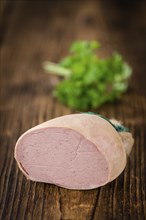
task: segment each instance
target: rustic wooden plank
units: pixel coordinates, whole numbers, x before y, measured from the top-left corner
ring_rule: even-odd
[[[134,10],[125,14],[125,20],[123,20],[122,12],[108,4],[102,3],[98,1],[80,1],[77,3],[74,1],[55,1],[36,2],[30,1],[16,1],[12,10],[4,37],[1,50],[2,70],[3,75],[1,85],[2,94],[1,101],[1,119],[2,141],[0,157],[0,219],[28,219],[56,220],[63,219],[71,220],[78,219],[142,219],[146,216],[145,201],[145,153],[146,113],[145,80],[145,73],[146,67],[145,63],[146,51],[144,40],[144,30],[145,22],[143,10],[143,3],[139,4],[136,16]],[[54,79],[44,73],[41,65],[44,60],[51,60],[55,62],[67,54],[68,47],[74,39],[98,39],[103,44],[103,48],[99,51],[101,56],[108,56],[115,48],[120,51],[132,66],[134,71],[130,84],[130,89],[121,99],[114,104],[107,104],[99,109],[94,110],[108,117],[114,117],[124,122],[131,130],[134,135],[135,140],[135,144],[129,159],[125,170],[117,179],[105,186],[98,189],[81,191],[76,190],[74,191],[65,189],[49,184],[31,182],[26,179],[19,170],[13,157],[14,146],[16,141],[21,134],[28,129],[46,120],[62,115],[74,112],[53,98],[51,92],[53,87]],[[139,22],[135,26],[136,18]],[[139,34],[136,34],[135,27]]]

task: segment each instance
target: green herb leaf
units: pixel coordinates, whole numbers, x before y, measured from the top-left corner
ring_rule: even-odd
[[[132,71],[128,64],[124,62],[124,61],[121,55],[117,53],[114,53],[109,57],[105,59],[101,59],[96,55],[95,50],[99,48],[100,44],[95,41],[77,41],[72,44],[70,49],[71,55],[61,60],[59,64],[55,64],[51,67],[51,63],[47,63],[45,69],[52,72],[62,76],[64,75],[65,79],[60,82],[57,86],[54,91],[54,95],[63,103],[76,110],[84,110],[86,111],[92,108],[96,108],[107,102],[112,102],[116,99],[120,98],[122,93],[126,91],[128,87],[128,80],[131,75]]]

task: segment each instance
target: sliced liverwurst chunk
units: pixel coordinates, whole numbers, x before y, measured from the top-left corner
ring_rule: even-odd
[[[105,119],[97,115],[83,113],[81,114],[73,114],[60,117],[50,120],[35,127],[29,130],[22,135],[17,142],[15,148],[15,158],[20,169],[27,178],[34,181],[49,183],[70,189],[93,189],[104,185],[118,177],[124,169],[126,165],[126,159],[131,150],[134,141],[130,132],[117,132],[115,128]],[[114,124],[116,121],[110,121]]]

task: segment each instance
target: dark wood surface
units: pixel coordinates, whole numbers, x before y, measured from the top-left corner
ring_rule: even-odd
[[[16,219],[21,220],[57,220],[61,219],[70,220],[78,220],[137,219],[142,220],[146,218],[145,199],[145,181],[146,125],[146,98],[145,94],[146,74],[146,28],[145,5],[144,1],[119,1],[119,4],[114,1],[4,1],[2,12],[1,59],[1,121],[0,172],[0,220]],[[28,129],[51,118],[73,112],[70,109],[60,104],[52,97],[51,93],[53,86],[53,82],[51,78],[43,72],[41,65],[44,60],[50,60],[56,62],[61,58],[66,55],[69,47],[72,41],[78,39],[97,39],[101,42],[103,46],[100,50],[100,56],[103,57],[111,54],[112,51],[117,50],[121,53],[133,69],[133,73],[128,92],[122,96],[122,100],[111,104],[107,104],[95,111],[108,117],[113,117],[123,121],[125,125],[131,129],[135,140],[134,146],[125,170],[117,179],[105,186],[97,189],[84,191],[74,191],[61,188],[53,185],[33,182],[27,180],[18,169],[13,156],[15,143],[20,135]]]

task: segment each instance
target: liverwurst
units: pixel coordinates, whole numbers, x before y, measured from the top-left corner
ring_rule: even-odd
[[[20,169],[27,178],[34,181],[49,183],[70,189],[80,189],[80,190],[97,188],[104,185],[118,177],[124,169],[126,165],[127,156],[131,151],[134,141],[130,132],[125,131],[118,132],[113,125],[121,125],[115,120],[108,121],[98,115],[83,113],[81,114],[74,114],[62,116],[43,123],[29,130],[22,135],[17,142],[15,148],[15,158]]]

